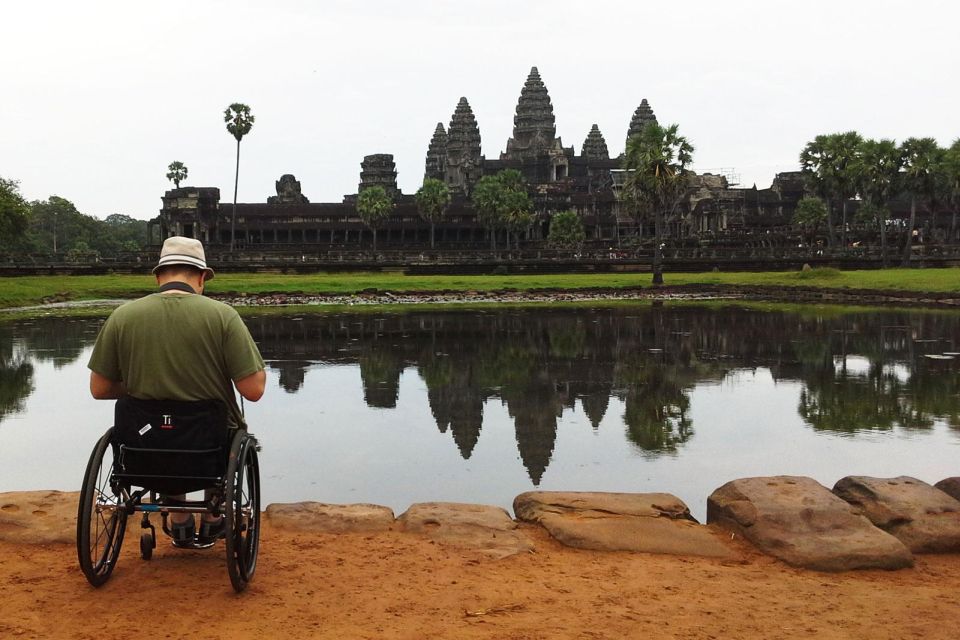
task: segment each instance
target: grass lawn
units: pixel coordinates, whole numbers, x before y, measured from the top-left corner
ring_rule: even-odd
[[[597,287],[649,287],[651,282],[651,274],[573,274],[464,276],[460,275],[425,276],[409,276],[398,273],[323,273],[304,275],[258,274],[219,274],[208,286],[208,293],[321,293],[348,294],[370,289],[395,292],[424,291],[485,291],[506,289],[525,290],[543,288],[571,289]],[[945,293],[960,292],[960,268],[939,269],[901,269],[850,271],[819,269],[803,272],[666,273],[666,285],[716,284],[721,285],[753,285],[773,287],[811,287]],[[156,290],[153,278],[147,275],[107,275],[103,276],[33,276],[0,278],[0,308],[34,305],[51,300],[84,300],[134,298]]]

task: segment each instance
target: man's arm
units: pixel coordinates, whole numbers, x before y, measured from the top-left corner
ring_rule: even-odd
[[[243,398],[252,402],[258,401],[262,396],[265,389],[266,375],[264,370],[260,370],[241,379],[234,380],[234,385]]]
[[[96,399],[116,399],[121,397],[124,393],[124,387],[122,381],[114,381],[94,371],[91,371],[89,384],[91,395]]]

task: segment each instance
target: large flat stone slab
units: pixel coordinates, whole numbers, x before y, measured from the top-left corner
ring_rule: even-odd
[[[775,476],[738,479],[727,483],[713,492],[707,501],[707,523],[714,523],[741,535],[761,550],[794,566],[824,571],[842,571],[856,569],[897,569],[912,566],[913,558],[908,548],[896,538],[874,526],[853,507],[811,478],[792,476]]]
[[[79,497],[79,492],[39,491],[29,492],[18,492],[0,493],[0,540],[17,543],[38,544],[61,543],[76,543],[76,522]]]
[[[515,513],[519,520],[541,524],[558,542],[576,548],[605,551],[623,551],[730,558],[735,554],[707,529],[696,523],[687,506],[678,497],[663,493],[548,492],[527,492],[516,497],[513,504]]]
[[[403,531],[424,535],[439,543],[462,549],[474,550],[487,557],[497,559],[533,550],[533,546],[529,539],[517,530],[517,524],[504,509],[495,506],[443,502],[415,503],[397,519]]]
[[[832,492],[860,510],[873,524],[896,537],[915,553],[960,552],[960,501],[926,482],[907,476],[891,478],[878,478],[863,476],[847,476],[836,483]]]
[[[952,477],[941,480],[934,485],[936,488],[946,493],[955,499],[960,500],[960,476],[956,477]]]
[[[390,530],[395,520],[393,511],[388,507],[369,504],[330,504],[309,501],[293,503],[278,503],[269,505],[266,509],[266,516],[272,525],[281,528],[318,533],[331,533],[376,532]]]

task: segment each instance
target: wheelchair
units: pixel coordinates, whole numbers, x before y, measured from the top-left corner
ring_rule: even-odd
[[[109,579],[119,558],[129,516],[141,512],[140,555],[148,561],[157,545],[157,531],[150,519],[151,514],[160,513],[163,533],[173,538],[167,515],[174,513],[207,514],[223,518],[228,575],[235,592],[242,592],[255,575],[261,520],[258,440],[246,430],[227,427],[226,406],[216,401],[193,402],[140,400],[127,395],[117,401],[114,425],[97,441],[87,465],[79,500],[77,526],[77,549],[80,568],[91,585],[99,587]],[[195,549],[213,547],[216,541],[195,541],[176,546]],[[187,500],[187,494],[204,491],[203,500]]]

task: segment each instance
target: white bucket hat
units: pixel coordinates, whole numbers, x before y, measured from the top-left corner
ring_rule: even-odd
[[[207,266],[203,246],[199,240],[180,236],[172,236],[165,240],[162,247],[158,264],[151,272],[156,273],[159,268],[171,265],[188,265],[204,271],[204,281],[214,278],[214,271]]]

